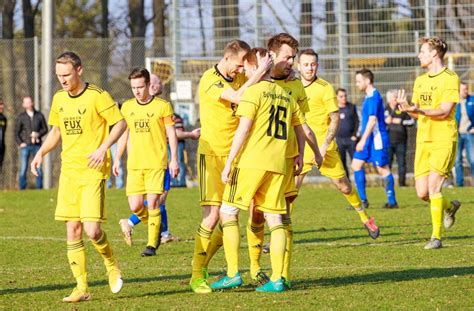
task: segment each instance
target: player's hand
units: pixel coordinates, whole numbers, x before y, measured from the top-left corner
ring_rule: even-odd
[[[362,138],[356,145],[356,151],[360,152],[363,151],[365,144],[366,143],[364,139],[363,141]]]
[[[180,171],[179,166],[177,161],[172,159],[169,164],[169,168],[170,174],[173,178],[176,178],[178,176],[179,172]]]
[[[221,179],[224,184],[227,184],[229,181],[229,177],[231,169],[230,165],[226,165],[223,170],[221,174]]]
[[[351,141],[355,141],[353,142],[357,141],[357,137],[355,136],[351,136],[350,140],[351,138]]]
[[[112,172],[114,176],[118,177],[119,175],[120,163],[121,165],[120,161],[116,161],[118,160],[114,161],[112,168]]]
[[[320,154],[322,159],[324,159],[325,156],[327,152],[328,146],[325,142],[321,147],[319,147]]]
[[[93,169],[97,169],[101,168],[105,160],[106,156],[107,149],[101,146],[93,153],[91,154],[87,157],[89,159],[88,166],[88,167]]]
[[[304,163],[303,161],[303,157],[300,155],[299,155],[294,158],[294,165],[293,163],[294,169],[294,175],[296,176],[301,174],[303,167]]]
[[[21,143],[20,146],[20,148],[24,148],[28,145],[25,143]]]
[[[196,140],[200,138],[201,133],[201,129],[200,128],[196,128],[198,129],[193,129],[195,130],[191,131],[193,141],[194,140]]]
[[[40,167],[43,161],[43,157],[40,152],[37,152],[30,165],[30,170],[33,175],[37,177],[39,176],[38,170]]]
[[[319,170],[319,168],[320,168],[322,164],[324,159],[322,155],[320,154],[322,153],[315,153],[313,158],[313,162]]]
[[[474,127],[470,129],[469,132],[469,133],[474,134]]]
[[[417,113],[419,108],[418,105],[410,105],[407,100],[406,96],[405,91],[404,89],[400,89],[397,93],[397,98],[396,100],[401,111],[406,112]]]
[[[269,70],[273,65],[273,60],[269,53],[268,53],[263,57],[260,56],[260,53],[257,53],[257,57],[258,69],[260,69],[261,68],[263,72],[265,72]]]

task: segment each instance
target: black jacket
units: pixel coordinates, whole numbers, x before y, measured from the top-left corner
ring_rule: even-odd
[[[15,126],[15,139],[18,145],[22,143],[31,144],[31,134],[33,131],[39,133],[39,144],[41,144],[41,137],[48,133],[48,127],[44,117],[42,113],[35,110],[32,119],[27,115],[26,111],[20,114],[17,118]]]

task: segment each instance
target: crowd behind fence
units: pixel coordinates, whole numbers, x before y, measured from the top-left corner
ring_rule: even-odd
[[[427,24],[423,4],[407,8],[400,4],[383,5],[367,10],[356,6],[360,1],[317,1],[295,0],[286,2],[280,9],[273,1],[224,1],[221,6],[215,6],[218,1],[202,0],[200,6],[192,6],[193,0],[182,1],[179,10],[179,37],[172,36],[172,28],[168,37],[86,39],[54,39],[54,55],[66,50],[75,51],[83,59],[85,80],[106,89],[118,103],[132,97],[127,77],[133,65],[145,65],[147,58],[151,69],[165,81],[163,97],[171,101],[175,80],[192,80],[192,87],[194,110],[198,111],[197,85],[202,73],[218,61],[223,43],[238,36],[253,45],[264,45],[266,38],[275,33],[287,31],[300,40],[301,48],[312,47],[319,53],[320,59],[319,75],[333,84],[334,88],[347,87],[349,100],[359,106],[364,96],[355,88],[355,71],[363,67],[371,69],[375,75],[375,86],[384,94],[390,89],[405,88],[410,94],[415,77],[423,72],[417,60],[418,40],[427,34],[440,36],[448,41],[449,49],[445,62],[474,92],[474,85],[474,3],[465,0],[455,4],[433,1],[432,13]],[[8,126],[6,137],[6,153],[0,180],[0,189],[14,189],[18,187],[19,154],[14,137],[14,125],[16,116],[22,111],[21,98],[27,95],[34,97],[36,106],[47,115],[49,104],[41,101],[40,91],[43,82],[39,76],[41,43],[37,38],[27,39],[0,40],[0,97],[4,99]],[[412,126],[409,130],[407,168],[409,173],[413,171],[414,139],[416,128]],[[52,153],[53,186],[57,186],[60,164],[60,155],[58,149]],[[195,158],[196,142],[190,140],[187,144],[190,163],[195,174]],[[227,12],[234,12],[238,16],[213,17],[216,10],[230,7],[236,8]],[[312,3],[311,11],[305,12],[304,4]],[[55,81],[52,89],[58,89],[59,85]],[[380,15],[384,18],[374,19],[374,14]],[[193,124],[187,127],[192,128],[199,125]],[[425,1],[409,1],[416,3]],[[31,176],[29,182],[33,184]]]

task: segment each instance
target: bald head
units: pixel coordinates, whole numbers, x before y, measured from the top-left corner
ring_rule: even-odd
[[[149,93],[152,95],[157,96],[161,94],[162,92],[162,83],[159,77],[155,74],[151,74],[150,76],[150,80]]]

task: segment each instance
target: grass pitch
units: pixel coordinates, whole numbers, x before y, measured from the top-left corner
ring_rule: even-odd
[[[371,205],[369,211],[381,228],[381,237],[375,241],[370,239],[354,211],[347,211],[345,199],[335,190],[306,186],[302,189],[293,217],[295,245],[292,266],[294,290],[279,294],[256,294],[248,276],[248,259],[245,236],[242,240],[241,267],[245,285],[237,290],[201,295],[194,294],[188,289],[193,248],[193,237],[200,221],[197,189],[172,189],[167,204],[171,232],[182,238],[183,242],[161,245],[157,257],[143,258],[139,256],[145,245],[146,229],[142,224],[135,228],[135,244],[130,249],[122,240],[118,220],[130,215],[124,191],[112,190],[107,192],[108,221],[104,226],[121,266],[125,283],[122,291],[115,295],[110,293],[103,264],[90,242],[86,243],[90,288],[93,301],[70,305],[59,302],[74,288],[74,280],[67,264],[64,224],[53,220],[56,201],[56,191],[3,192],[0,196],[0,309],[213,309],[347,309],[444,309],[457,310],[474,308],[474,188],[445,189],[444,193],[449,199],[458,198],[462,203],[455,226],[446,233],[443,250],[424,250],[423,247],[431,233],[430,216],[428,205],[418,200],[413,188],[396,189],[400,210],[382,210],[385,197],[382,187],[367,189]],[[210,263],[211,283],[225,266],[222,249]],[[271,271],[269,255],[263,255],[262,262],[267,271]],[[245,234],[246,213],[241,214],[241,235]]]

